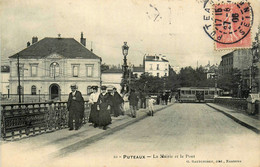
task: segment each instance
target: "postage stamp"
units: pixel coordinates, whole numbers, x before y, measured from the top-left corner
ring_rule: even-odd
[[[204,30],[210,38],[214,40],[214,45],[216,50],[228,49],[243,48],[250,48],[252,44],[251,37],[251,29],[253,22],[253,11],[251,7],[249,2],[240,2],[236,3],[228,2],[223,3],[215,3],[211,4],[211,8],[207,8],[204,3],[205,12],[211,13],[211,17],[204,15],[204,20],[209,21],[203,26]]]

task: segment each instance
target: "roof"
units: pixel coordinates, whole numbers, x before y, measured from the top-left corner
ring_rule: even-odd
[[[146,61],[160,61],[167,62],[169,61],[165,59],[160,56],[145,56],[144,59]]]
[[[133,72],[145,72],[144,67],[133,67]]]
[[[108,69],[102,72],[103,73],[122,73],[123,72],[122,69]]]
[[[96,59],[102,59],[96,55],[92,52],[90,51],[84,46],[73,38],[51,38],[47,37],[35,43],[21,51],[12,56],[8,57],[11,58],[17,58],[17,54],[19,54],[19,57],[23,59],[30,59],[34,58],[39,59],[44,58],[49,55],[53,53],[55,53],[61,55],[65,58],[71,58]]]

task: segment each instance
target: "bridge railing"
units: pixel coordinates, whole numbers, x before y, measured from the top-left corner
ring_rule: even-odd
[[[214,103],[215,103],[225,106],[229,108],[241,110],[246,111],[247,109],[247,103],[246,99],[238,98],[223,98],[219,97],[214,99]]]
[[[30,103],[8,104],[1,104],[1,136],[4,140],[9,139],[16,139],[22,138],[28,136],[40,134],[48,132],[52,132],[61,129],[68,128],[68,117],[67,102],[42,102],[40,103]],[[89,115],[90,109],[88,101],[84,102],[85,107],[83,123],[86,123]]]

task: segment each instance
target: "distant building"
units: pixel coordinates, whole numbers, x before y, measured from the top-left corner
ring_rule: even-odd
[[[219,74],[222,75],[229,73],[234,69],[237,69],[241,71],[245,69],[247,69],[252,65],[252,61],[253,57],[252,54],[252,50],[250,49],[240,49],[229,53],[223,56],[219,66]]]
[[[202,67],[205,69],[206,76],[207,74],[207,79],[211,79],[215,77],[217,72],[218,72],[218,65],[217,64],[215,65],[216,64],[210,65],[210,61],[206,66]]]
[[[17,62],[18,54],[20,62],[19,65],[20,69],[21,89],[22,98],[25,101],[52,100],[67,100],[69,92],[71,91],[70,86],[72,83],[76,83],[79,91],[81,91],[85,99],[87,99],[87,94],[91,91],[90,87],[94,85],[100,86],[101,78],[101,58],[96,55],[85,47],[87,39],[83,38],[83,32],[80,39],[81,43],[72,38],[61,38],[60,36],[57,38],[45,38],[39,41],[37,37],[33,37],[31,46],[29,42],[27,44],[27,48],[9,57],[10,63],[10,93],[14,96],[12,97],[18,99],[18,81]]]
[[[109,89],[114,87],[118,89],[117,90],[119,93],[121,90],[121,85],[120,85],[122,80],[123,72],[121,68],[112,68],[114,69],[109,69],[102,71],[102,85],[107,86]]]
[[[10,70],[10,66],[6,65],[2,65],[4,66],[1,66],[1,85],[0,90],[1,88],[0,93],[3,94],[8,95],[9,91],[9,84]]]
[[[154,76],[161,77],[168,76],[169,74],[169,62],[170,61],[166,60],[165,56],[159,55],[160,56],[154,55],[144,55],[144,60],[143,58],[144,64],[144,69],[145,73],[147,73]]]
[[[144,67],[145,66],[140,66],[142,65],[138,66],[137,67],[135,66],[134,65],[132,69],[133,75],[136,75],[136,77],[139,77],[145,72]]]

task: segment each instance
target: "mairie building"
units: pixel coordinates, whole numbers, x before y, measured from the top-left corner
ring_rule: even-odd
[[[87,39],[83,38],[83,33],[81,33],[80,43],[73,38],[60,38],[62,37],[52,38],[47,37],[38,41],[37,37],[32,37],[32,44],[27,43],[27,48],[9,57],[10,65],[10,78],[9,82],[10,94],[10,98],[17,100],[19,91],[18,82],[18,59],[19,57],[20,80],[21,90],[20,88],[22,102],[33,102],[54,100],[55,101],[66,101],[71,90],[69,86],[73,83],[76,83],[79,91],[81,91],[85,100],[88,98],[88,95],[91,91],[91,86],[96,86],[100,87],[101,79],[101,71],[100,67],[101,63],[101,58],[85,47]]]

